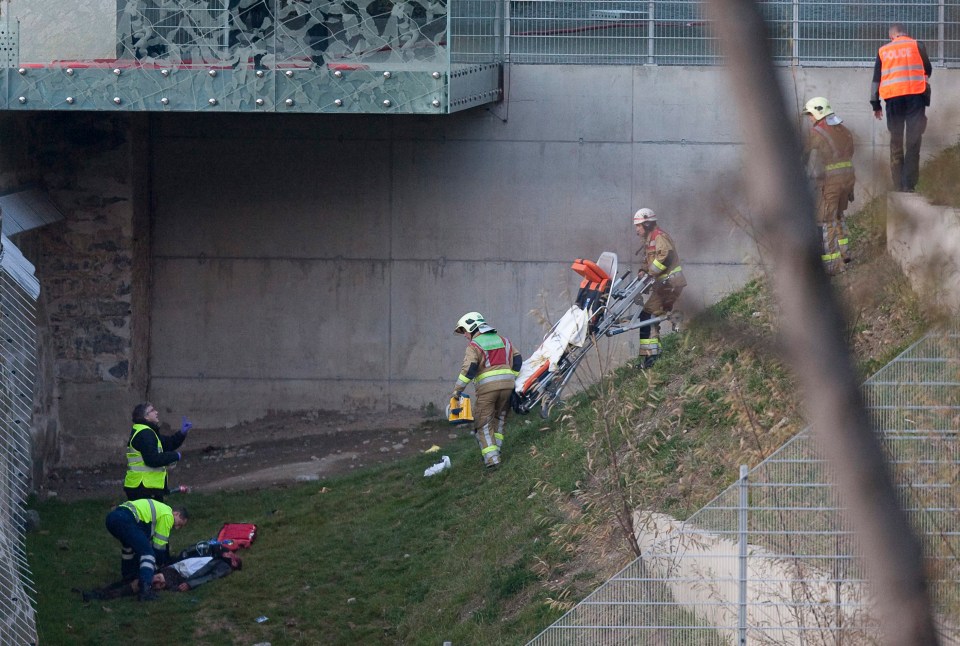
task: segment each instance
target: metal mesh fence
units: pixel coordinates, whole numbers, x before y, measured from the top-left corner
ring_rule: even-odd
[[[36,367],[36,311],[35,296],[27,292],[11,272],[5,260],[0,267],[0,377],[0,644],[31,644],[37,642],[34,613],[33,590],[26,558],[24,542],[25,522],[23,509],[28,493],[31,455],[29,429],[33,403],[33,392]],[[12,253],[9,241],[3,239],[1,255]]]
[[[508,60],[518,63],[585,63],[710,65],[721,62],[701,0],[624,0],[507,0],[508,15],[506,45]],[[818,65],[871,65],[879,46],[887,41],[887,28],[891,22],[902,22],[915,37],[925,42],[934,65],[954,65],[960,63],[960,0],[898,0],[858,1],[764,0],[760,4],[769,23],[775,60],[780,63]]]
[[[567,644],[787,644],[856,646],[881,643],[856,543],[842,515],[842,507],[826,462],[818,453],[808,428],[751,471],[742,466],[740,480],[683,523],[658,513],[637,512],[635,522],[643,556],[625,568],[530,643],[539,646]],[[945,644],[960,641],[960,510],[960,334],[939,332],[927,335],[868,380],[863,387],[865,399],[892,466],[903,503],[923,544],[926,568]]]

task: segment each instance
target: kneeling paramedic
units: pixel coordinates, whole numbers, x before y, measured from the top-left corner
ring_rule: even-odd
[[[140,499],[122,503],[106,516],[106,528],[121,544],[121,576],[124,582],[139,578],[139,600],[144,601],[156,600],[156,595],[152,588],[152,582],[156,569],[170,561],[169,546],[169,537],[172,529],[180,529],[187,523],[188,515],[184,507],[173,508],[154,499]]]
[[[469,341],[460,373],[453,391],[453,397],[459,397],[469,383],[474,382],[476,394],[474,406],[474,434],[480,447],[484,465],[490,469],[499,466],[502,447],[504,427],[516,376],[522,364],[522,358],[507,338],[498,334],[497,330],[487,324],[480,312],[470,312],[461,317],[454,332],[465,336]]]

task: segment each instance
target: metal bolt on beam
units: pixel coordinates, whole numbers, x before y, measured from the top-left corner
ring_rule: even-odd
[[[22,96],[21,95],[18,99],[19,103],[24,104],[28,101],[27,100],[26,97]]]
[[[293,70],[289,70],[285,72],[285,76],[289,78],[291,78],[294,76],[294,72]]]
[[[162,69],[160,72],[162,76],[167,77],[169,76],[170,72],[170,70],[166,69]]]
[[[392,75],[390,71],[385,71],[383,72],[383,76],[386,80],[387,79],[391,78]]]
[[[436,71],[432,73],[432,77],[435,79],[440,79],[441,77],[441,73]]]
[[[74,97],[70,96],[69,96],[67,97],[66,98],[66,103],[72,105],[75,101]]]
[[[113,70],[113,74],[118,76],[121,75],[122,71],[120,68],[114,68]]]
[[[122,99],[119,97],[114,97],[113,100],[114,103],[118,105],[119,105],[122,103]]]
[[[334,101],[334,105],[338,107],[342,107],[343,105],[343,100],[338,98]]]
[[[259,98],[255,100],[255,104],[258,106],[263,106],[265,102],[264,99],[260,98]]]
[[[67,68],[65,71],[66,74],[71,76],[74,75],[74,69],[72,68]]]
[[[263,78],[265,74],[263,70],[257,70],[255,73],[256,77],[259,78]]]
[[[441,106],[441,102],[437,99],[434,99],[431,104],[434,108],[438,108]]]
[[[211,98],[208,100],[208,104],[212,106],[216,106],[218,102],[216,98]]]
[[[212,69],[208,71],[209,76],[213,77],[217,76],[217,70],[213,69]]]
[[[386,98],[383,102],[383,106],[387,108],[391,106],[392,104],[391,100],[387,99]]]
[[[21,68],[18,69],[18,73],[21,75],[26,75],[27,70],[26,69],[21,67]]]
[[[289,98],[285,100],[285,105],[289,107],[292,107],[295,103],[295,101],[291,98]]]
[[[343,74],[341,70],[338,70],[334,71],[334,75],[336,78],[340,78],[344,75]]]
[[[165,106],[169,104],[169,98],[165,97],[163,97],[160,99],[160,103]]]

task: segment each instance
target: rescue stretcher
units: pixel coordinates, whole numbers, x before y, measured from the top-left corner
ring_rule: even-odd
[[[539,404],[541,417],[547,418],[551,408],[558,400],[577,368],[600,337],[610,337],[668,320],[669,314],[640,321],[644,300],[657,280],[646,274],[635,274],[628,270],[617,278],[618,258],[614,252],[604,252],[596,262],[582,259],[575,260],[571,268],[582,277],[576,301],[548,332],[539,347],[524,361],[516,379],[513,400],[513,410],[520,414],[527,414]]]

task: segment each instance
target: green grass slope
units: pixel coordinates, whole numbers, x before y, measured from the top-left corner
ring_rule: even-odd
[[[702,314],[686,331],[666,338],[666,354],[653,371],[641,372],[628,366],[608,374],[594,389],[574,397],[546,424],[534,416],[512,419],[507,431],[505,464],[495,473],[483,472],[475,442],[464,432],[444,448],[454,468],[430,479],[421,474],[436,458],[426,455],[329,481],[254,492],[190,496],[191,523],[172,537],[175,548],[212,536],[224,521],[255,522],[262,532],[238,573],[188,593],[164,593],[160,602],[144,605],[130,599],[83,604],[71,587],[91,588],[116,578],[120,547],[104,530],[103,517],[117,501],[41,502],[42,530],[28,535],[29,562],[36,582],[41,644],[440,644],[517,644],[528,640],[632,558],[624,527],[633,508],[655,509],[685,517],[734,480],[739,463],[755,464],[801,427],[798,396],[787,372],[771,352],[775,312],[761,278]],[[851,344],[865,373],[882,364],[922,332],[923,316],[903,277],[883,253],[883,206],[870,204],[854,222],[856,264],[834,283],[849,312]]]

